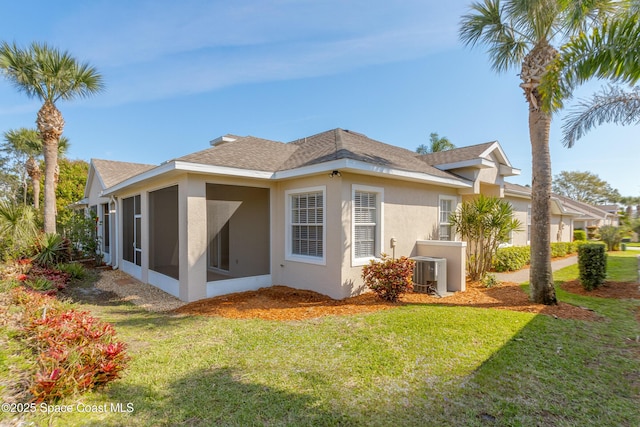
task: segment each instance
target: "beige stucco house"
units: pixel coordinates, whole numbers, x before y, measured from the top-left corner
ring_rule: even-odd
[[[105,262],[186,301],[193,301],[209,297],[274,285],[282,285],[312,290],[340,299],[363,292],[361,267],[384,253],[396,255],[443,257],[447,259],[447,288],[451,291],[465,290],[465,242],[458,241],[448,222],[449,215],[460,203],[481,193],[509,199],[525,225],[530,201],[526,188],[505,183],[505,178],[520,173],[510,163],[498,141],[425,155],[380,142],[349,130],[335,129],[287,143],[256,138],[227,135],[211,141],[211,147],[155,166],[92,159],[83,203],[97,215]],[[559,206],[559,224],[575,217],[575,213]],[[513,244],[526,244],[526,230],[513,235]],[[570,240],[569,226],[565,225],[560,236],[564,240]]]

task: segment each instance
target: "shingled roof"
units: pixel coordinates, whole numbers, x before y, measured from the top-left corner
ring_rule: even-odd
[[[496,141],[464,147],[438,152],[430,153],[418,156],[420,159],[430,165],[438,165],[456,163],[462,162],[470,160],[474,160],[482,156],[488,148],[489,149]]]
[[[363,134],[338,128],[291,142],[287,145],[299,147],[278,170],[287,170],[326,162],[334,160],[347,159],[359,161],[370,164],[383,166],[407,171],[424,173],[440,177],[453,178],[453,175],[435,168],[418,159],[415,152],[399,147],[387,144],[370,138]]]
[[[146,171],[155,168],[155,165],[154,165],[106,160],[96,159],[90,159],[93,165],[95,170],[103,184],[104,188],[108,188]]]
[[[214,146],[210,148],[175,159],[176,161],[180,161],[215,166],[219,166],[262,171],[275,171],[297,150],[297,146],[291,146],[284,143],[249,136],[245,137],[238,137],[234,141]]]

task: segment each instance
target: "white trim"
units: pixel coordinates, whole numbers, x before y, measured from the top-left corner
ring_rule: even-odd
[[[341,159],[283,171],[272,172],[229,167],[200,164],[175,160],[171,161],[139,174],[102,191],[101,196],[108,196],[130,186],[168,173],[189,172],[271,180],[276,180],[293,178],[338,170],[351,171],[367,175],[391,177],[410,181],[437,184],[457,188],[472,188],[473,184],[464,178],[442,177],[421,172],[403,170],[381,165],[376,165],[352,159]]]
[[[443,225],[450,225],[450,233],[449,240],[444,241],[455,241],[455,231],[453,227],[449,221],[445,222],[441,222],[441,201],[446,200],[452,201],[450,214],[455,212],[457,210],[458,200],[458,196],[446,195],[439,195],[438,200],[437,222],[438,226],[438,239],[440,239],[440,227]]]
[[[290,261],[321,265],[326,265],[326,258],[327,246],[326,242],[327,226],[327,211],[326,207],[327,203],[326,190],[326,186],[317,186],[313,187],[298,188],[285,191],[285,260]],[[292,226],[291,209],[291,196],[298,194],[312,193],[315,192],[322,192],[323,206],[322,240],[323,244],[322,257],[317,257],[294,254],[292,253],[291,230]]]
[[[271,273],[266,275],[254,276],[213,281],[206,283],[206,298],[209,298],[226,294],[240,292],[255,290],[265,287],[273,286]]]
[[[179,281],[171,277],[157,272],[149,268],[148,273],[148,283],[160,289],[165,292],[174,296],[180,299],[180,290]]]
[[[357,184],[352,184],[351,199],[351,262],[352,267],[362,266],[368,264],[370,260],[378,258],[384,250],[383,242],[384,236],[384,188]],[[358,191],[376,193],[376,228],[374,257],[356,258],[354,245],[355,241],[355,231],[356,227],[355,216],[355,193]]]
[[[126,260],[122,259],[121,267],[120,268],[122,271],[139,280],[142,280],[142,270],[141,266],[137,266],[136,264]]]

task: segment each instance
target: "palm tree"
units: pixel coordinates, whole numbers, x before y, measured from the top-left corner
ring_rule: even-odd
[[[4,138],[14,151],[24,154],[27,158],[25,162],[25,170],[32,182],[34,198],[34,209],[39,210],[40,186],[40,180],[42,173],[39,160],[43,152],[43,143],[37,130],[25,128],[21,128],[16,130],[10,130],[4,133]],[[63,157],[69,146],[69,140],[65,136],[61,136],[58,146],[58,155]]]
[[[427,146],[423,144],[417,147],[416,152],[419,154],[425,154],[444,151],[450,150],[456,148],[454,144],[446,137],[439,137],[438,133],[430,133],[430,144],[431,145]]]
[[[3,42],[0,46],[0,68],[8,79],[21,91],[25,92],[29,98],[39,98],[44,103],[38,112],[36,122],[39,134],[42,141],[45,167],[44,216],[44,231],[48,233],[56,232],[55,191],[55,180],[59,140],[64,128],[64,119],[55,104],[58,100],[69,100],[86,97],[100,92],[103,88],[102,77],[97,70],[86,63],[80,63],[67,52],[62,52],[44,43],[33,42],[28,49],[21,49],[15,44]]]
[[[640,2],[636,1],[628,14],[605,21],[601,27],[597,27],[589,34],[581,33],[564,46],[543,80],[541,89],[544,97],[545,107],[552,111],[562,108],[564,100],[568,99],[576,86],[594,77],[612,80],[619,83],[635,84],[640,78],[640,59],[637,54],[640,50],[640,21],[637,14]],[[615,86],[608,86],[592,96],[591,100],[582,100],[576,108],[569,114],[563,127],[563,144],[570,148],[580,138],[595,126],[608,122],[624,125],[640,123],[640,87],[634,87],[627,91]]]
[[[16,151],[23,153],[27,158],[25,162],[25,169],[27,174],[31,180],[34,197],[34,209],[39,210],[40,180],[42,173],[38,159],[42,154],[42,144],[38,132],[33,129],[21,128],[17,130],[10,130],[4,133],[4,138],[9,145]],[[24,196],[26,197],[26,190]]]
[[[559,53],[550,43],[559,42],[616,12],[627,3],[608,0],[486,0],[472,3],[471,12],[461,17],[460,38],[467,45],[474,46],[479,42],[487,46],[493,70],[503,73],[513,67],[520,67],[521,84],[529,109],[529,129],[532,152],[532,228],[530,282],[531,286],[531,298],[535,303],[557,304],[551,269],[550,204],[552,175],[549,147],[549,136],[552,114],[543,108],[539,87],[543,74]]]

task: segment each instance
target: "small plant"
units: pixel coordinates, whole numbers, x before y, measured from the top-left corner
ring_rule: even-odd
[[[75,262],[65,263],[56,265],[56,269],[62,272],[69,274],[70,278],[76,280],[81,280],[86,277],[87,273],[85,268],[82,264]]]
[[[56,289],[53,282],[41,276],[30,279],[25,280],[24,283],[28,287],[38,291],[48,291]]]
[[[50,266],[69,261],[71,254],[71,245],[69,240],[56,233],[45,233],[39,240],[37,247],[37,254],[34,259],[34,262],[42,266]]]
[[[364,266],[362,275],[365,285],[371,289],[381,298],[388,301],[395,302],[404,293],[413,289],[413,284],[412,280],[415,263],[416,262],[404,256],[398,259],[395,259],[383,254],[381,261],[371,260],[369,265]]]
[[[579,279],[585,290],[592,290],[605,283],[606,271],[607,255],[605,249],[605,245],[601,243],[591,243],[587,244],[583,244],[579,247],[578,252]]]
[[[481,281],[482,284],[487,288],[491,288],[499,285],[500,283],[497,278],[494,274],[489,273],[484,276],[484,277]]]

